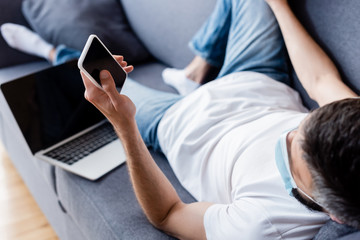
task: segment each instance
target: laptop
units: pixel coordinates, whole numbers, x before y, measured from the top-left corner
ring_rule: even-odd
[[[0,87],[3,94],[20,129],[31,151],[36,158],[46,161],[90,180],[95,180],[125,162],[126,158],[123,147],[112,126],[96,108],[83,97],[85,89],[77,65],[77,61],[73,61],[22,77],[3,84]]]

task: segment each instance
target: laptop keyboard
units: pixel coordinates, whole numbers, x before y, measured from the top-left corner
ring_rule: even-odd
[[[80,160],[104,146],[118,138],[112,126],[108,121],[100,126],[75,139],[68,142],[52,150],[44,155],[52,158],[67,164],[71,165]]]

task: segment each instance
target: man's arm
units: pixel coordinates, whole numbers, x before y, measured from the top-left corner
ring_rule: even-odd
[[[138,200],[148,219],[155,227],[160,229],[167,233],[180,239],[206,239],[205,231],[203,221],[205,212],[211,204],[202,202],[198,203],[186,204],[181,201],[175,190],[169,181],[156,164],[152,158],[140,135],[134,119],[123,127],[118,124],[114,125],[124,147],[127,157],[127,162],[132,183]]]
[[[272,9],[277,19],[280,26],[291,61],[298,76],[302,84],[311,98],[315,100],[321,106],[334,101],[357,96],[353,91],[342,82],[340,75],[335,65],[327,55],[306,31],[293,13],[288,4],[287,0],[266,0],[269,5]]]
[[[160,229],[175,237],[183,239],[206,239],[205,231],[203,221],[205,212],[212,203],[198,203],[186,204],[182,202],[171,184],[155,163],[143,141],[136,124],[135,119],[135,114],[136,110],[134,105],[128,97],[119,94],[116,90],[113,80],[108,71],[101,71],[108,73],[107,77],[101,76],[101,81],[104,91],[98,89],[83,73],[82,76],[86,89],[85,98],[97,107],[108,119],[113,125],[124,147],[127,157],[127,163],[136,196],[148,219],[155,227]],[[117,57],[118,62],[127,70],[131,71],[121,57]]]

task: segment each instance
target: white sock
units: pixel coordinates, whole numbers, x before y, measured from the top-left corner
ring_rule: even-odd
[[[1,31],[2,35],[8,44],[11,47],[29,54],[35,55],[49,60],[49,55],[54,46],[48,43],[44,40],[36,33],[25,27],[21,25],[9,23],[6,23],[1,26]]]
[[[173,87],[182,95],[186,95],[192,92],[200,86],[201,85],[187,78],[184,70],[182,70],[171,68],[166,68],[162,73],[163,81],[167,84]]]

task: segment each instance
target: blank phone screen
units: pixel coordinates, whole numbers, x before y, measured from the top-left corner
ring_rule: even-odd
[[[117,88],[122,88],[123,85],[126,78],[126,73],[103,46],[101,42],[97,38],[93,38],[92,42],[85,58],[83,62],[83,67],[99,84],[101,86],[100,76],[100,71],[104,70],[108,70],[111,74],[115,82]]]

